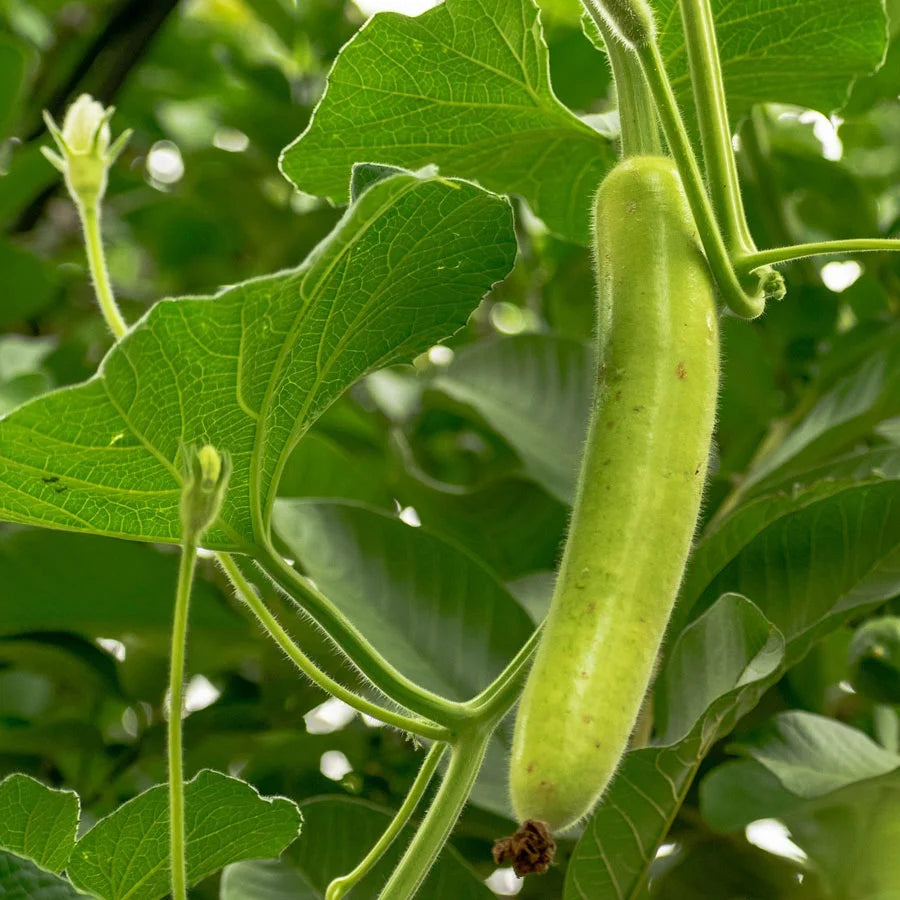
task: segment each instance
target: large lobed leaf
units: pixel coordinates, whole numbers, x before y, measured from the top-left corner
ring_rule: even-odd
[[[244,859],[277,857],[298,835],[302,818],[295,803],[284,798],[263,798],[248,783],[205,769],[185,784],[186,848],[188,883],[194,884],[228,864]],[[68,864],[67,875],[77,887],[109,900],[157,900],[167,895],[170,886],[168,793],[165,785],[159,785],[137,796],[100,821],[78,841]]]
[[[521,194],[553,231],[584,244],[589,240],[589,202],[599,181],[616,160],[612,141],[570,114],[555,97],[549,81],[548,54],[535,4],[530,0],[449,0],[414,19],[393,13],[375,15],[343,50],[329,74],[328,86],[306,131],[283,153],[282,169],[302,190],[341,201],[345,200],[347,174],[354,163],[367,160],[415,167],[434,162],[444,173],[472,178],[492,189]],[[886,48],[886,20],[880,0],[713,0],[730,114],[735,122],[756,103],[779,101],[830,111],[843,105],[855,77],[875,70],[881,62]],[[677,0],[655,0],[661,47],[682,106],[691,111],[690,84]],[[599,72],[607,63],[597,54],[595,63]]]
[[[53,790],[24,775],[12,775],[0,784],[0,863],[0,895],[27,898],[50,896],[80,896],[76,888],[103,900],[158,900],[167,894],[170,886],[169,861],[169,803],[166,785],[155,786],[132,799],[98,822],[76,842],[79,802],[75,793]],[[185,784],[186,830],[186,855],[189,884],[193,884],[239,860],[277,857],[297,836],[303,819],[296,805],[285,797],[263,798],[247,782],[205,769]],[[65,869],[68,881],[45,876]]]
[[[484,293],[511,269],[516,250],[508,202],[464,182],[404,173],[382,179],[360,195],[333,231],[298,269],[249,281],[210,297],[161,301],[109,352],[96,376],[86,383],[38,398],[0,421],[0,517],[11,521],[163,542],[178,542],[182,447],[207,441],[232,455],[233,473],[220,520],[207,536],[207,546],[218,549],[242,549],[266,537],[269,511],[285,459],[304,431],[341,392],[368,370],[410,358],[461,327]]]
[[[613,143],[571,114],[556,98],[550,86],[547,50],[534,4],[527,0],[451,0],[415,18],[392,13],[376,15],[361,29],[333,66],[326,91],[307,130],[283,153],[282,170],[303,190],[345,202],[347,175],[353,163],[367,160],[415,167],[434,162],[447,174],[464,172],[487,187],[503,185],[503,190],[524,195],[553,229],[586,239],[590,195],[615,159]]]

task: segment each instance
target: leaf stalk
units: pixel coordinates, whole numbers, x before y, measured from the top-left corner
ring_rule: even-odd
[[[349,873],[333,880],[326,889],[325,900],[340,900],[373,868],[392,844],[410,818],[422,796],[446,748],[445,744],[435,743],[429,750],[417,775],[402,805],[383,834],[362,861]]]
[[[378,900],[408,900],[413,897],[427,875],[448,838],[468,798],[481,767],[490,737],[497,720],[491,719],[464,731],[452,747],[448,766],[438,790],[415,836],[380,894]]]
[[[860,238],[818,242],[773,248],[744,254],[736,258],[736,267],[740,274],[749,273],[765,266],[782,264],[796,260],[822,255],[845,254],[865,252],[900,252],[900,239],[880,238]]]
[[[216,555],[217,561],[224,571],[241,599],[247,606],[267,633],[304,675],[319,687],[358,711],[407,732],[436,741],[447,741],[453,736],[449,729],[428,721],[412,718],[374,703],[352,692],[323,672],[302,651],[259,597],[251,583],[246,579],[238,564],[230,554],[221,553]]]
[[[412,682],[383,657],[334,604],[284,560],[270,545],[260,550],[257,561],[269,578],[293,601],[311,616],[354,666],[379,690],[392,700],[416,714],[450,729],[456,729],[472,716],[466,705],[446,699]]]

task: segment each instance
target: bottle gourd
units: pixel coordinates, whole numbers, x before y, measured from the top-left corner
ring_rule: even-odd
[[[567,828],[589,812],[605,790],[627,746],[651,678],[690,549],[701,502],[714,423],[718,385],[719,349],[714,287],[675,164],[663,157],[631,157],[618,164],[601,184],[595,203],[599,362],[596,392],[567,545],[548,615],[516,718],[510,777],[513,805],[520,822],[543,821],[553,833]]]

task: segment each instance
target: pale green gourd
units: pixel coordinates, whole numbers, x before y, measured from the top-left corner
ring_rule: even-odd
[[[553,832],[566,829],[589,812],[605,790],[626,748],[651,678],[691,545],[703,493],[718,390],[719,348],[714,288],[676,167],[669,158],[633,156],[616,166],[601,185],[596,200],[595,241],[598,277],[598,384],[568,541],[549,614],[517,714],[511,764],[511,796],[518,819],[545,821]]]

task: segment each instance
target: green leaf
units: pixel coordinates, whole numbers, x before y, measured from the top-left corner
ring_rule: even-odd
[[[688,615],[708,607],[723,591],[736,591],[748,595],[788,639],[790,661],[801,658],[816,639],[841,624],[854,613],[879,604],[900,591],[900,456],[895,448],[848,458],[810,473],[807,478],[746,502],[704,535],[690,561],[672,630],[674,634]]]
[[[412,680],[447,697],[463,700],[475,695],[500,673],[534,629],[528,616],[489,570],[463,550],[421,528],[414,528],[389,515],[347,504],[278,500],[274,518],[275,530],[312,580],[386,658]]]
[[[516,450],[528,475],[561,501],[571,504],[574,497],[579,461],[579,451],[587,428],[595,363],[594,354],[588,344],[566,339],[539,335],[524,335],[477,343],[459,353],[447,370],[436,379],[434,385],[458,401],[470,405]]]
[[[851,683],[858,692],[880,703],[892,705],[900,703],[900,616],[882,616],[866,622],[858,628],[849,646],[846,661]]]
[[[31,402],[0,422],[0,515],[12,521],[147,540],[178,542],[182,447],[197,441],[230,451],[234,469],[221,517],[206,539],[212,549],[244,549],[267,537],[268,518],[285,458],[310,425],[341,392],[368,370],[412,357],[459,328],[485,292],[510,269],[516,252],[509,203],[468,183],[404,173],[383,180],[367,189],[299,269],[249,281],[211,297],[161,301],[110,351],[93,380]]]
[[[734,124],[756,103],[777,102],[812,108],[829,114],[845,104],[854,79],[875,70],[881,63],[887,43],[886,20],[882,0],[858,0],[850,5],[842,0],[712,0],[712,4],[730,118]],[[682,108],[692,109],[688,66],[677,0],[651,0],[661,27],[660,42],[667,69]]]
[[[220,900],[321,900],[322,894],[314,890],[297,870],[282,862],[253,860],[235,863],[228,866],[223,871],[219,896]]]
[[[689,732],[674,742],[629,752],[577,845],[567,870],[565,900],[594,900],[601,897],[631,898],[641,896],[658,844],[664,839],[702,760],[716,740],[731,729],[739,717],[752,707],[779,672],[783,649],[782,638],[748,599],[727,594],[678,639],[671,653],[672,672],[664,671],[662,692],[669,710],[667,735],[681,735],[687,727]],[[682,672],[691,665],[696,677],[689,683]],[[686,698],[675,697],[673,691],[689,687]],[[700,717],[691,724],[691,717],[699,711]],[[723,645],[723,635],[730,635]]]
[[[377,14],[344,49],[331,70],[327,88],[306,131],[283,153],[282,171],[303,190],[344,202],[348,172],[354,162],[371,161],[416,167],[435,162],[446,174],[473,178],[490,189],[522,195],[553,232],[585,244],[590,238],[589,206],[595,187],[615,161],[612,142],[570,114],[556,99],[549,82],[547,52],[536,9],[531,0],[450,0],[414,19],[393,13]],[[717,0],[713,2],[730,114],[735,123],[756,103],[777,101],[831,111],[843,105],[854,79],[879,67],[886,47],[886,24],[881,0],[864,0],[850,5],[840,0]],[[655,0],[661,47],[682,107],[691,110],[692,99],[677,0]],[[606,78],[604,60],[596,55],[597,77]]]
[[[288,458],[278,489],[279,497],[294,497],[355,500],[382,508],[393,508],[392,498],[386,483],[386,473],[379,468],[382,461],[356,448],[346,446],[343,442],[313,431],[305,436]]]
[[[890,899],[900,886],[900,858],[895,851],[900,834],[900,756],[880,748],[866,734],[832,719],[800,711],[780,713],[756,738],[742,742],[736,749],[752,758],[718,765],[700,784],[701,813],[713,829],[732,832],[758,819],[778,817],[788,827],[792,840],[806,852],[830,884],[830,896]]]
[[[464,174],[491,189],[523,195],[552,230],[582,242],[588,241],[590,200],[598,183],[615,161],[614,144],[574,116],[557,100],[550,85],[547,50],[534,4],[529,0],[450,0],[414,18],[388,12],[374,16],[342,51],[329,74],[328,87],[307,130],[282,154],[282,171],[302,190],[346,203],[348,174],[354,162],[369,161],[416,168],[433,162],[447,175]]]
[[[776,777],[784,788],[799,797],[811,799],[839,789],[855,782],[887,774],[900,768],[900,756],[881,747],[862,732],[844,723],[800,710],[781,713],[774,718],[770,727],[751,743],[738,744],[737,748],[757,761]]]
[[[179,561],[177,555],[159,552],[153,547],[83,535],[19,529],[0,532],[0,579],[5,587],[0,594],[0,633],[39,631],[70,631],[90,637],[119,637],[125,634],[170,633],[172,614],[172,599]],[[191,620],[199,631],[234,639],[246,633],[244,621],[226,606],[223,598],[208,582],[197,578],[192,595]],[[45,565],[46,560],[53,560],[52,569]]]
[[[58,873],[64,869],[75,843],[80,804],[78,796],[72,791],[54,790],[23,774],[12,774],[0,783],[0,848],[32,861],[40,868],[49,872]]]
[[[276,857],[297,837],[302,818],[295,804],[284,798],[263,798],[246,782],[209,770],[203,770],[185,784],[188,883],[193,885],[231,863],[245,859]],[[167,787],[159,784],[124,804],[99,822],[77,842],[68,867],[68,875],[78,888],[97,894],[107,900],[157,900],[169,892],[169,816]]]
[[[353,869],[371,848],[387,827],[393,815],[391,810],[360,800],[345,798],[320,797],[301,803],[307,835],[289,854],[311,885],[322,894],[332,879]],[[429,900],[489,900],[494,896],[451,846],[446,846],[420,889],[420,895]],[[384,884],[412,837],[413,829],[407,826],[371,872],[353,893],[361,897],[374,897],[379,886]]]
[[[512,578],[537,569],[550,569],[557,564],[568,521],[568,508],[531,481],[517,477],[498,479],[469,489],[410,476],[403,483],[397,494],[416,509],[422,524],[468,550],[504,579]]]
[[[872,339],[852,348],[856,365],[831,377],[811,408],[787,435],[772,451],[762,456],[747,474],[744,489],[762,490],[824,461],[838,453],[853,449],[855,444],[869,436],[878,424],[900,414],[900,325],[878,329]]]
[[[0,850],[0,895],[6,900],[75,900],[84,896],[65,880],[52,874],[42,871],[31,862]]]
[[[753,603],[735,593],[722,597],[703,615],[682,632],[668,660],[655,692],[655,727],[660,745],[672,745],[685,738],[697,722],[719,697],[735,688],[763,681],[777,669],[784,656],[784,639]]]

